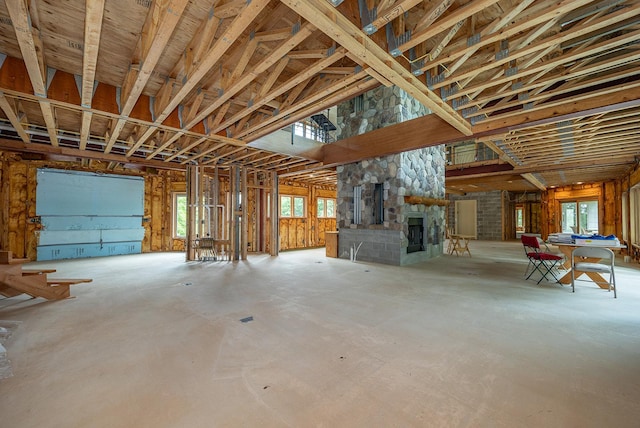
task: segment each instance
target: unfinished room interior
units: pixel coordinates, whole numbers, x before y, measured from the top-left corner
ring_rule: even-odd
[[[627,0],[0,0],[0,427],[639,427],[640,409],[640,1]],[[587,247],[589,258],[575,257],[574,250]]]

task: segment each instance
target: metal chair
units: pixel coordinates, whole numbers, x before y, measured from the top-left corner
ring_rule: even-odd
[[[554,271],[556,265],[563,260],[563,257],[542,251],[536,236],[526,235],[522,235],[521,238],[525,253],[529,261],[525,275],[528,273],[530,266],[534,267],[526,278],[528,280],[536,270],[541,273],[541,277],[536,284],[538,284],[544,279],[548,279],[547,275],[551,275],[558,283],[558,279]]]
[[[614,298],[617,298],[617,288],[615,284],[615,275],[614,271],[615,257],[613,251],[607,248],[589,247],[578,247],[572,251],[571,264],[572,292],[575,292],[575,281],[577,281],[575,271],[588,273],[590,272],[600,274],[595,277],[591,275],[589,276],[597,285],[604,284],[608,285],[609,291],[613,290],[614,294]],[[603,274],[609,274],[608,282]],[[602,282],[598,281],[597,278],[601,278]]]

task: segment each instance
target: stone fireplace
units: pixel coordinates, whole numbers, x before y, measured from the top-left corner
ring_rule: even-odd
[[[337,223],[339,231],[339,256],[348,259],[352,251],[359,247],[357,260],[399,265],[422,262],[442,254],[445,225],[445,159],[444,146],[440,145],[362,161],[337,167]],[[346,138],[413,119],[430,113],[425,107],[400,88],[381,86],[340,105],[337,110],[338,139]],[[428,142],[428,130],[425,131],[425,146]]]
[[[437,146],[359,162],[338,167],[338,200],[339,256],[349,259],[353,248],[358,248],[357,260],[397,265],[403,265],[422,262],[442,254],[446,210],[444,205],[437,203],[444,200],[444,180],[445,160],[444,147]]]

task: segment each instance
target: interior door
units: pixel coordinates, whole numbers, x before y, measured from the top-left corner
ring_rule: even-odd
[[[477,200],[459,200],[455,202],[455,232],[456,234],[472,236],[477,239]]]

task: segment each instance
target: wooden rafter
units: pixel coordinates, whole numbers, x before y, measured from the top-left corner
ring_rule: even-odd
[[[126,119],[130,114],[148,81],[174,30],[178,23],[189,0],[166,0],[164,1],[154,1],[140,38],[138,49],[141,53],[139,63],[131,65],[123,86],[123,103],[121,113],[122,117],[118,121],[112,132],[104,152],[108,154],[126,124]]]
[[[255,0],[243,7],[226,30],[216,41],[199,63],[193,69],[186,82],[185,81],[175,94],[173,94],[156,117],[155,124],[161,124],[198,84],[208,72],[231,46],[234,41],[238,38],[251,23],[266,4],[268,4],[269,0]],[[143,134],[137,141],[127,154],[130,156],[153,134],[154,129]]]
[[[14,108],[10,103],[2,92],[0,92],[0,108],[5,114],[16,131],[20,137],[25,143],[29,143],[30,139],[24,128],[20,122]]]
[[[362,80],[367,74],[366,72],[362,71],[353,75],[344,77],[335,82],[331,85],[320,90],[303,99],[297,101],[296,104],[282,110],[278,114],[266,119],[260,121],[254,125],[240,132],[237,136],[237,138],[241,138],[261,128],[279,120],[284,117],[291,116],[301,109],[317,102],[324,97],[331,95],[342,90],[350,85]],[[307,85],[297,86],[302,89]],[[281,124],[279,127],[285,126]],[[297,91],[292,94],[297,94]]]
[[[619,174],[637,155],[638,130],[634,122],[640,101],[639,49],[640,2],[636,0],[348,0],[334,9],[326,0],[232,1],[157,0],[144,6],[120,5],[127,17],[120,22],[108,0],[69,0],[63,5],[53,1],[19,0],[6,3],[15,34],[0,39],[0,102],[5,124],[16,130],[8,135],[30,149],[44,145],[50,153],[105,159],[115,168],[127,162],[181,168],[190,163],[216,163],[252,165],[320,184],[327,166],[435,143],[439,134],[444,142],[482,140],[516,169],[509,177],[528,189],[577,179],[581,162],[595,174]],[[403,140],[397,140],[394,130],[384,138],[357,139],[357,152],[336,142],[306,151],[302,157],[260,151],[268,146],[261,137],[380,85],[399,87],[435,113],[432,121],[415,120],[416,126],[428,126],[429,143],[402,125]],[[620,154],[619,163],[589,165],[589,155],[608,160],[608,149]],[[567,170],[550,165],[552,159],[563,159]],[[359,10],[364,30],[357,28]],[[70,32],[57,32],[65,24]]]
[[[404,52],[433,37],[444,31],[447,31],[457,23],[470,17],[487,7],[497,3],[498,0],[476,0],[468,3],[429,25],[419,24],[421,29],[412,34],[410,40],[397,46],[399,51]]]
[[[318,0],[281,0],[306,19],[312,22],[326,34],[369,65],[386,79],[399,87],[415,98],[437,115],[454,127],[467,135],[471,134],[469,123],[463,119],[447,104],[438,97],[424,84],[399,63],[388,61],[388,54],[376,44],[363,37],[360,30],[342,15],[333,12],[329,3]],[[488,3],[495,2],[495,0],[482,0]],[[462,17],[452,23],[460,21]],[[480,2],[471,2],[475,4]]]
[[[222,130],[246,116],[256,111],[264,105],[297,86],[302,82],[317,74],[346,55],[346,51],[340,48],[332,55],[314,63],[288,80],[283,84],[272,90],[271,89],[277,78],[283,71],[289,59],[281,60],[276,66],[274,72],[269,76],[274,76],[274,79],[269,79],[265,82],[252,106],[243,110],[217,126],[213,130],[214,133]]]
[[[315,30],[315,27],[309,23],[305,23],[298,32],[292,35],[282,43],[268,55],[260,61],[257,65],[253,66],[250,72],[241,77],[238,75],[231,85],[225,89],[225,93],[212,104],[196,115],[193,120],[186,124],[186,128],[190,128],[220,107],[221,105],[244,88],[247,84],[255,79],[257,75],[266,71],[272,66],[280,61],[283,56],[312,34]]]

